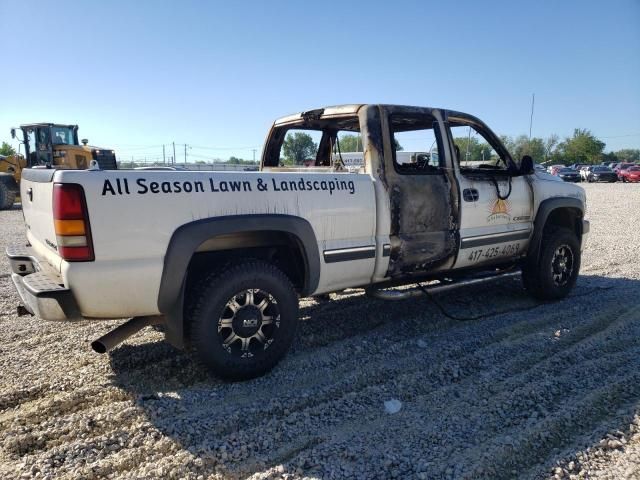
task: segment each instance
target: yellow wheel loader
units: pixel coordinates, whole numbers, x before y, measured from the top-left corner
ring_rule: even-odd
[[[100,169],[107,170],[117,169],[115,151],[87,145],[88,141],[84,138],[81,145],[78,139],[78,126],[47,123],[33,124],[21,125],[22,138],[17,138],[25,147],[24,156],[17,154],[6,157],[0,156],[0,209],[6,209],[11,208],[19,191],[19,185],[22,169],[27,168],[88,169],[92,160],[96,161]],[[11,132],[12,138],[16,138],[17,129],[13,128]]]

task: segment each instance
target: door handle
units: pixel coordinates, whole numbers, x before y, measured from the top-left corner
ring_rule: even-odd
[[[471,202],[475,202],[479,200],[479,192],[474,188],[467,188],[463,190],[463,197],[464,201]]]
[[[32,188],[30,188],[27,190],[27,194],[28,196],[30,201],[33,201],[33,192]]]

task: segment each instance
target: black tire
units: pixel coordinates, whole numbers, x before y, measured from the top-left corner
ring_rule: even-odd
[[[8,186],[5,182],[0,179],[0,210],[10,209],[13,205],[16,197],[16,191]]]
[[[286,354],[295,336],[298,320],[298,297],[288,277],[274,265],[258,260],[248,260],[240,263],[232,264],[205,278],[193,293],[192,308],[188,308],[188,316],[190,341],[202,362],[217,376],[233,380],[244,380],[263,375],[274,367]]]
[[[573,289],[579,273],[581,258],[580,245],[576,234],[569,229],[556,227],[548,230],[543,237],[538,262],[531,258],[523,267],[522,277],[525,288],[536,298],[543,300],[557,300],[566,296]]]

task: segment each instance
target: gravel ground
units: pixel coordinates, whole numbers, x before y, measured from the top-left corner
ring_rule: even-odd
[[[302,300],[301,326],[294,349],[272,373],[254,381],[232,384],[212,378],[189,356],[165,344],[160,333],[148,328],[106,356],[91,353],[88,342],[112,328],[116,321],[60,325],[14,314],[18,302],[3,255],[0,264],[0,478],[257,478],[640,478],[640,240],[640,185],[588,184],[587,189],[591,236],[583,260],[582,274],[572,295],[559,303],[540,304],[527,297],[515,279],[436,296],[446,311],[457,316],[489,315],[477,321],[451,321],[427,298],[391,303],[368,299],[358,289],[333,296],[331,301]],[[18,209],[0,212],[0,249],[23,238],[22,215]]]

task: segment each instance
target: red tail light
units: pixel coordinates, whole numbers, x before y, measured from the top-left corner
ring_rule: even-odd
[[[67,184],[55,183],[53,189],[53,210],[55,230],[57,238],[58,251],[63,259],[74,262],[94,260],[94,255],[89,220],[84,191],[80,184]]]

